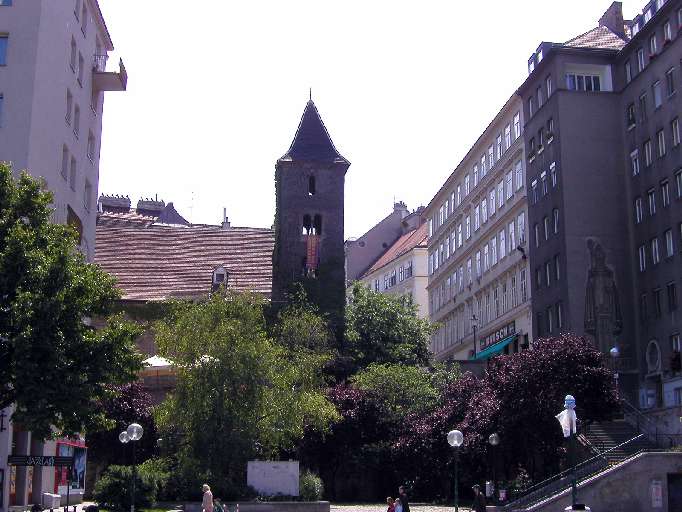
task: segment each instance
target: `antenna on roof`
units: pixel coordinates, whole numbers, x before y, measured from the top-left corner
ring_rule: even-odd
[[[309,100],[312,101],[312,87],[310,87],[309,90]]]

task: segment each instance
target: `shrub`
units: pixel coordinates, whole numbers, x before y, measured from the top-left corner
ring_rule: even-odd
[[[96,483],[94,491],[94,498],[100,506],[119,512],[124,512],[130,509],[131,501],[131,495],[132,467],[112,465],[107,468],[100,479]],[[156,501],[158,493],[168,479],[169,475],[162,459],[150,459],[138,467],[135,483],[135,508],[148,508]]]
[[[322,499],[324,492],[324,486],[320,477],[310,471],[304,470],[301,474],[299,480],[299,495],[301,500],[306,501],[317,501]]]

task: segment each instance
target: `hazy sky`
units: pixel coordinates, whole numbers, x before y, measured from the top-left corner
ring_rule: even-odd
[[[542,40],[560,42],[593,28],[611,0],[491,0],[487,2],[371,0],[317,1],[147,0],[99,0],[116,48],[110,66],[121,56],[129,72],[128,92],[106,94],[100,173],[100,192],[126,194],[133,200],[158,195],[195,223],[220,223],[224,206],[233,225],[271,227],[274,213],[274,164],[290,145],[312,86],[312,96],[337,148],[352,164],[346,176],[346,238],[360,235],[391,211],[394,199],[405,201],[410,209],[426,205],[502,105],[526,77],[526,59]],[[646,2],[625,0],[625,17],[632,17]]]

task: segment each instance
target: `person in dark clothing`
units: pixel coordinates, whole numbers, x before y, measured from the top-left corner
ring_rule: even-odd
[[[402,506],[402,512],[410,512],[408,496],[407,497],[406,491],[404,486],[400,486],[399,489],[399,496],[400,502]]]
[[[475,495],[473,505],[473,512],[486,512],[486,502],[485,497],[480,490],[480,486],[477,484],[472,487]]]

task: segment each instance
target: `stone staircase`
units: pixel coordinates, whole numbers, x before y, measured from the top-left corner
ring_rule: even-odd
[[[622,461],[640,451],[648,449],[653,449],[654,445],[648,441],[646,436],[626,444],[622,444],[634,438],[640,433],[631,425],[623,419],[617,419],[617,420],[593,423],[587,428],[583,435],[596,454],[607,452],[604,456],[609,464],[616,464]]]

